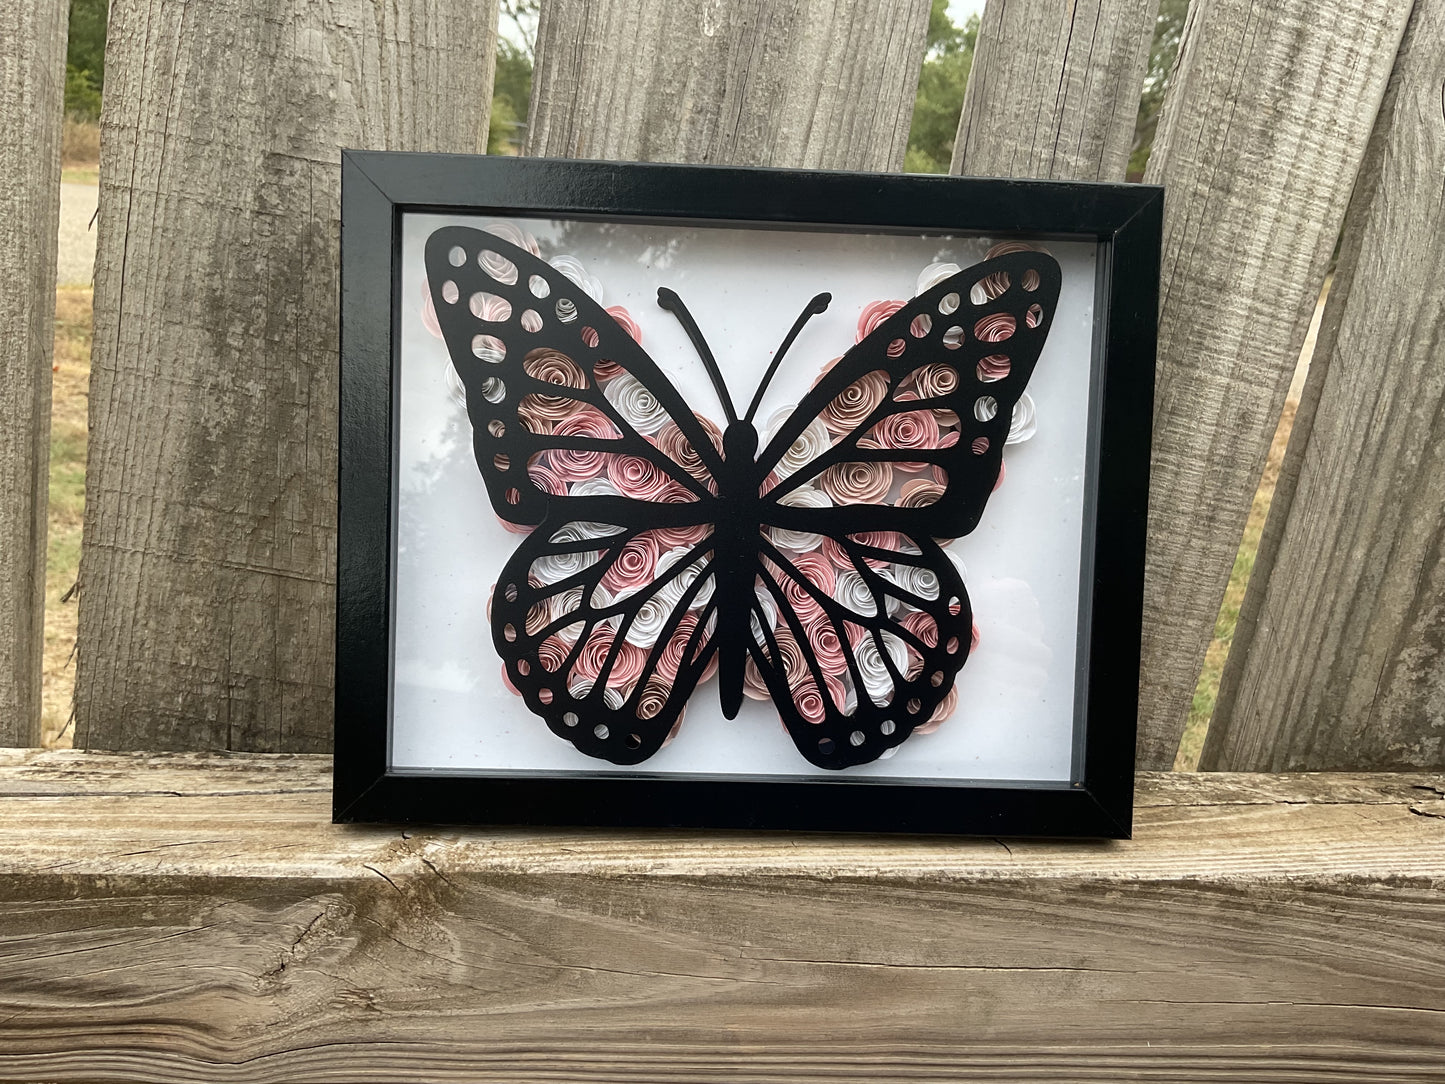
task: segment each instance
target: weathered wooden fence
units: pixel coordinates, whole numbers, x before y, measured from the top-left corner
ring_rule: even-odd
[[[496,3],[112,0],[104,110],[86,521],[81,570],[77,745],[142,753],[9,753],[0,768],[0,1079],[293,1080],[1084,1079],[1425,1080],[1445,1066],[1445,777],[1418,775],[1172,775],[1170,769],[1252,497],[1337,236],[1345,234],[1319,344],[1205,751],[1207,769],[1445,770],[1442,363],[1445,0],[1194,0],[1146,178],[1168,186],[1141,707],[1138,838],[1111,846],[339,828],[328,824],[326,758],[331,725],[339,148],[475,150],[485,143]],[[527,153],[889,170],[900,166],[927,27],[928,0],[543,0]],[[0,14],[0,298],[6,367],[0,406],[0,740],[36,742],[51,294],[65,0],[19,0]],[[1122,180],[1158,0],[989,0],[961,119],[955,172]]]

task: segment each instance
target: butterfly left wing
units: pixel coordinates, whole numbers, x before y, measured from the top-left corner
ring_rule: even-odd
[[[552,731],[588,755],[620,764],[637,764],[654,754],[679,726],[687,699],[713,666],[717,603],[713,599],[716,577],[710,524],[654,529],[549,517],[523,542],[503,568],[492,598],[492,633],[508,681]]]

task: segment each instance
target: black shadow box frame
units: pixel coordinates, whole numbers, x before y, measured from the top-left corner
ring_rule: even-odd
[[[337,822],[418,822],[504,825],[745,829],[1126,838],[1130,835],[1163,192],[1152,186],[769,170],[349,151],[342,156],[342,236],[340,450],[334,818]],[[888,232],[1020,235],[1039,240],[1086,241],[1097,245],[1089,438],[1086,459],[1072,778],[1066,782],[849,780],[845,778],[559,773],[543,775],[394,769],[391,765],[397,413],[399,384],[401,239],[405,213],[559,216],[587,220]]]

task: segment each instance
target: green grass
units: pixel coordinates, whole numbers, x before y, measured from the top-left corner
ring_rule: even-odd
[[[73,654],[76,636],[76,602],[73,594],[68,602],[60,601],[77,581],[85,494],[84,482],[87,441],[87,414],[92,332],[92,290],[88,287],[62,287],[57,290],[49,474],[49,512],[46,580],[45,643],[42,703],[42,738],[47,747],[69,744],[68,726],[74,677]]]

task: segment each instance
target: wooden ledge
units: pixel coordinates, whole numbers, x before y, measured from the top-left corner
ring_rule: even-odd
[[[1112,844],[687,833],[416,829],[329,824],[329,758],[299,756],[0,752],[0,1079],[200,1081],[456,1080],[555,1081],[1098,1079],[1302,1081],[1439,1079],[1445,1044],[1445,775],[1146,775],[1139,781],[1135,840]]]

